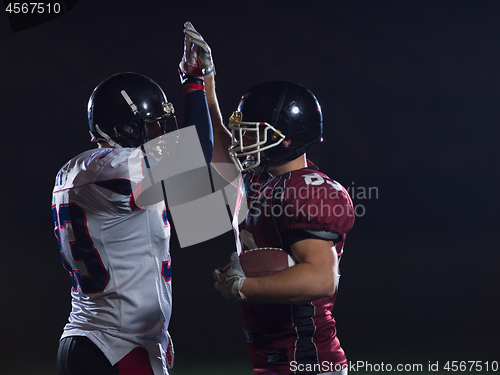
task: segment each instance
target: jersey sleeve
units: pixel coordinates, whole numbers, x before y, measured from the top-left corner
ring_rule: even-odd
[[[120,149],[111,154],[109,160],[102,166],[94,184],[96,189],[106,199],[117,209],[128,211],[143,208],[141,201],[143,184],[143,180],[145,175],[146,164],[144,155],[140,149]]]
[[[196,90],[189,93],[185,96],[185,111],[183,127],[187,127],[193,125],[195,125],[206,162],[208,165],[211,161],[213,152],[213,136],[212,125],[207,104],[205,91],[200,90]]]
[[[87,186],[97,192],[101,198],[109,202],[112,208],[122,211],[128,211],[135,210],[139,208],[135,198],[141,186],[141,183],[144,177],[144,157],[142,151],[138,149],[126,148],[120,149],[99,149],[93,152],[87,153],[78,159],[72,170],[76,170],[77,172],[72,184],[74,188]],[[83,189],[79,194],[85,194]]]
[[[343,240],[345,235],[352,227],[354,223],[354,211],[352,201],[348,193],[342,185],[322,173],[316,171],[303,169],[293,172],[286,184],[282,201],[282,209],[280,233],[287,231],[301,229],[316,231],[323,231],[337,233]]]

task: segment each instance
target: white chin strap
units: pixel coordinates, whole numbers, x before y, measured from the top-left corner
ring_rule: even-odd
[[[94,134],[90,131],[91,137],[92,137],[91,142],[95,142],[104,141],[108,143],[111,147],[117,148],[121,148],[123,147],[109,137],[109,135],[108,135],[101,130],[97,124],[96,123],[95,128],[98,133],[102,138],[96,138]]]

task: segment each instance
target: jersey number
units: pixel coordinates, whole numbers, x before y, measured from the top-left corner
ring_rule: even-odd
[[[342,187],[338,182],[328,179],[323,178],[322,176],[317,173],[310,173],[312,174],[303,175],[304,180],[306,184],[307,185],[311,185],[316,186],[321,185],[324,183],[326,183],[333,187],[334,189],[338,191],[342,191]]]
[[[59,243],[61,253],[61,257],[64,268],[69,272],[72,280],[73,287],[76,291],[79,287],[83,293],[94,293],[102,291],[108,283],[109,277],[108,273],[104,266],[97,250],[93,247],[93,243],[89,235],[86,223],[86,216],[84,211],[75,204],[60,205],[59,209],[52,207],[53,214],[55,225],[55,235]],[[65,258],[70,255],[72,258],[70,262]]]

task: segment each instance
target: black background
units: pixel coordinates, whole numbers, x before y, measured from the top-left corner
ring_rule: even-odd
[[[86,113],[87,100],[96,85],[114,72],[134,71],[150,76],[163,87],[182,121],[182,96],[177,71],[183,48],[183,22],[190,20],[212,47],[217,73],[218,96],[226,120],[247,88],[263,80],[286,79],[302,83],[315,93],[323,107],[325,122],[325,142],[308,155],[326,174],[359,193],[371,187],[371,197],[352,194],[360,214],[348,238],[341,263],[342,279],[334,312],[342,345],[351,361],[361,360],[426,363],[437,360],[499,360],[499,279],[498,200],[500,95],[499,80],[500,2],[495,0],[473,1],[308,1],[299,3],[263,1],[227,2],[122,1],[82,1],[60,18],[14,33],[6,13],[0,15],[2,168],[1,261],[1,318],[3,346],[0,366],[19,360],[34,366],[54,365],[57,342],[70,310],[70,280],[61,265],[50,212],[52,183],[59,168],[73,156],[93,146],[89,141]],[[201,244],[181,249],[174,235],[172,242],[174,310],[170,328],[176,347],[178,366],[197,361],[247,360],[236,305],[222,299],[212,286],[211,270],[226,263],[233,246],[231,233]]]

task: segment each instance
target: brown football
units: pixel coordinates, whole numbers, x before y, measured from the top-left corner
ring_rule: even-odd
[[[240,264],[246,276],[249,277],[263,276],[275,273],[291,266],[295,265],[295,262],[291,256],[280,248],[258,248],[244,251],[239,257]]]

